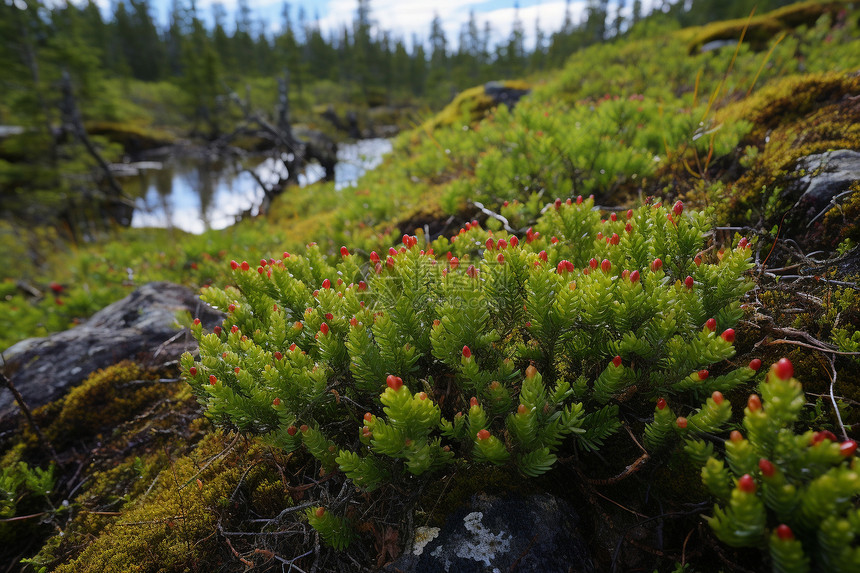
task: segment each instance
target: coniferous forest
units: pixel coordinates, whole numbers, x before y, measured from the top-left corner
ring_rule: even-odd
[[[710,0],[568,2],[564,21],[528,30],[518,10],[507,29],[495,29],[474,10],[454,38],[438,16],[408,38],[379,26],[373,0],[357,0],[350,25],[326,30],[303,6],[284,3],[275,24],[240,0],[235,11],[174,0],[163,15],[147,0],[110,2],[0,1],[0,566],[0,571],[499,571],[852,572],[860,570],[860,409],[860,226],[860,4],[849,1]],[[152,198],[171,219],[140,218]],[[239,203],[228,190],[244,180],[252,203]],[[176,198],[178,186],[192,188],[194,206]],[[193,233],[174,223],[194,217],[204,221]],[[387,151],[365,163],[370,143]]]

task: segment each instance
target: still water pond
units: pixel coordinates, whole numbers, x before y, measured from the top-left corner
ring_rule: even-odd
[[[236,216],[248,211],[255,213],[263,198],[263,193],[258,183],[246,169],[252,169],[264,183],[269,184],[277,179],[283,169],[281,162],[271,158],[251,163],[203,157],[170,157],[163,162],[160,169],[143,169],[135,176],[122,179],[124,188],[129,195],[137,197],[132,222],[132,227],[175,227],[191,233],[200,233],[208,229],[221,229],[234,224]],[[353,185],[363,173],[378,166],[384,155],[392,150],[391,141],[386,139],[369,139],[350,144],[340,144],[335,175],[335,188],[340,189]],[[302,187],[323,179],[324,171],[318,164],[311,164],[299,177]]]

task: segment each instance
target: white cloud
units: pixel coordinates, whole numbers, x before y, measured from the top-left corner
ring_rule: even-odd
[[[438,14],[441,19],[449,47],[456,48],[461,28],[468,23],[470,10],[484,2],[473,0],[436,0],[432,2],[421,2],[397,0],[376,0],[371,2],[371,18],[382,30],[390,30],[393,34],[404,38],[409,42],[414,31],[420,40],[427,41],[432,20]],[[519,16],[523,23],[527,45],[532,46],[534,41],[535,19],[539,19],[541,27],[547,35],[561,28],[564,20],[565,4],[564,0],[556,0],[546,3],[519,8]],[[319,20],[320,28],[325,31],[338,30],[345,25],[350,27],[355,17],[356,0],[330,0],[328,14]],[[484,12],[476,11],[476,20],[481,31],[486,21],[490,22],[493,33],[491,45],[509,36],[514,18],[514,8],[503,8]],[[571,2],[571,12],[574,23],[578,21],[584,10],[585,0]]]

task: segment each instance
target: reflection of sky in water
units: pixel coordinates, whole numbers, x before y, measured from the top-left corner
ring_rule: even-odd
[[[252,176],[235,164],[209,160],[185,158],[165,161],[162,170],[150,170],[124,181],[124,186],[129,193],[138,197],[132,221],[132,227],[175,227],[191,233],[201,233],[208,228],[221,229],[234,224],[236,216],[249,210],[254,214],[263,197],[263,192]],[[384,155],[392,150],[392,142],[382,139],[370,139],[351,144],[339,144],[338,161],[335,172],[335,188],[339,190],[354,184],[363,173],[378,166]],[[252,168],[263,182],[269,184],[277,180],[279,173],[284,173],[283,163],[269,158]],[[304,186],[321,180],[325,172],[318,164],[311,164],[299,177],[299,184]]]

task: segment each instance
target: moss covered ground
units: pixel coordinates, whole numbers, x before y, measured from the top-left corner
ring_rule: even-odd
[[[196,288],[228,285],[230,259],[254,261],[287,251],[302,252],[311,241],[334,258],[342,244],[361,255],[386,250],[405,232],[427,240],[453,236],[464,223],[477,218],[485,228],[513,230],[521,236],[553,199],[594,194],[597,204],[620,210],[649,195],[709,210],[715,229],[712,250],[742,234],[753,238],[756,288],[744,302],[745,316],[737,331],[738,365],[757,355],[767,364],[789,355],[808,393],[807,424],[836,429],[832,401],[836,402],[854,438],[860,400],[859,337],[857,183],[810,230],[792,223],[793,189],[800,157],[835,149],[860,150],[860,13],[848,2],[809,3],[774,14],[680,31],[670,23],[645,22],[622,39],[572,54],[565,68],[529,81],[534,90],[513,109],[488,107],[480,87],[465,92],[441,114],[400,135],[384,164],[345,190],[326,183],[290,191],[277,199],[268,214],[195,237],[173,230],[116,229],[105,239],[69,247],[61,229],[0,227],[0,349],[26,338],[66,329],[148,280],[170,280]],[[16,492],[17,510],[1,518],[36,516],[13,522],[0,520],[0,563],[30,558],[26,571],[277,571],[294,563],[306,570],[368,570],[387,560],[391,531],[405,527],[396,515],[356,514],[361,539],[344,555],[324,549],[295,508],[314,500],[349,500],[329,476],[309,474],[312,463],[301,451],[288,455],[234,433],[214,433],[185,385],[153,381],[178,376],[174,365],[150,372],[128,362],[96,375],[36,416],[60,454],[50,495]],[[595,561],[606,571],[617,558],[627,568],[713,571],[756,562],[756,557],[716,546],[690,512],[639,525],[634,511],[643,489],[693,504],[704,498],[699,481],[680,456],[645,475],[598,489],[566,463],[535,486],[567,496],[593,520]],[[399,492],[426,522],[438,523],[442,512],[483,488],[520,489],[517,474],[464,472],[415,492]],[[48,468],[52,462],[24,424],[18,433],[1,438],[2,467]],[[714,39],[738,39],[745,28],[747,41],[702,54],[697,47]],[[166,140],[170,135],[124,130],[134,141]],[[350,493],[375,508],[379,495]],[[593,478],[609,468],[595,455]],[[629,541],[620,557],[615,542],[620,534]],[[662,532],[670,540],[659,549],[651,541]],[[633,445],[615,458],[635,457]]]

